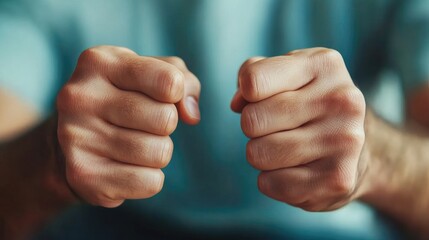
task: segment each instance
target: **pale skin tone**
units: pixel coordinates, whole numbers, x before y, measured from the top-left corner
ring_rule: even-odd
[[[331,49],[315,48],[294,51],[286,55],[270,58],[255,57],[245,62],[239,72],[239,86],[230,107],[241,114],[241,124],[244,134],[250,138],[246,151],[248,162],[261,172],[255,185],[264,194],[274,199],[311,211],[325,211],[337,209],[356,199],[362,200],[386,213],[408,228],[424,236],[429,220],[429,174],[428,139],[389,126],[367,110],[364,97],[354,84],[339,53]],[[125,48],[104,46],[90,49],[83,52],[70,79],[60,92],[57,99],[58,122],[55,117],[25,136],[0,148],[2,192],[15,192],[14,197],[1,199],[1,210],[8,237],[18,239],[30,233],[39,225],[75,201],[77,197],[90,204],[111,207],[119,206],[125,199],[142,199],[150,197],[161,191],[164,177],[162,170],[171,159],[174,144],[168,136],[174,132],[179,119],[188,124],[197,124],[200,119],[198,104],[200,89],[199,81],[179,58],[142,57]],[[414,121],[429,128],[429,117],[425,106],[429,103],[429,86],[410,95],[408,104],[409,114]],[[37,163],[27,179],[21,179],[21,169],[25,169],[28,157]],[[16,201],[21,195],[35,200],[31,203]],[[8,179],[12,179],[21,184],[8,184]],[[42,211],[35,213],[30,211],[35,207]],[[34,155],[35,150],[46,154]]]

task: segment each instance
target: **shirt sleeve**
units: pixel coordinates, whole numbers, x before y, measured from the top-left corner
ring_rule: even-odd
[[[407,93],[412,90],[429,82],[429,1],[425,0],[404,0],[396,7],[397,13],[393,22],[393,30],[390,44],[391,54],[390,58],[394,68],[397,70],[403,82],[404,89]]]
[[[19,97],[37,110],[42,116],[47,114],[52,108],[52,103],[55,96],[57,87],[56,81],[58,73],[58,66],[55,52],[53,46],[49,40],[50,38],[46,31],[32,19],[24,14],[20,14],[16,11],[4,11],[8,8],[0,8],[0,88]]]

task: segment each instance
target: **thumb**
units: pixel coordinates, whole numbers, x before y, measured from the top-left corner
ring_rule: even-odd
[[[257,56],[248,59],[242,64],[239,70],[238,77],[238,88],[231,101],[231,102],[230,106],[233,111],[237,113],[241,113],[243,109],[248,103],[243,97],[240,90],[240,79],[243,72],[244,71],[251,65],[266,58],[267,57]]]
[[[199,81],[193,73],[189,71],[185,63],[181,58],[175,57],[156,57],[156,58],[169,63],[175,66],[183,72],[184,76],[184,96],[176,105],[181,120],[186,123],[192,125],[198,124],[200,120],[199,101],[200,92],[201,86]]]
[[[176,104],[178,111],[180,119],[187,124],[194,125],[199,123],[201,118],[200,114],[199,105],[199,101],[201,86],[199,81],[194,74],[188,71],[184,73],[185,77],[184,96],[181,101]]]

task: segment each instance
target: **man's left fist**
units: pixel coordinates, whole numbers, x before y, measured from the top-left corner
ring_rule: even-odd
[[[283,56],[268,58],[252,58],[245,62],[239,71],[239,88],[231,103],[231,108],[237,112],[241,112],[241,126],[244,133],[251,139],[247,145],[246,153],[248,162],[256,168],[262,171],[258,178],[258,186],[261,192],[274,199],[311,211],[321,211],[337,209],[358,197],[364,173],[367,167],[367,159],[361,156],[365,138],[364,124],[366,109],[365,101],[362,93],[354,84],[347,70],[341,55],[337,51],[323,48],[314,48],[294,51]]]

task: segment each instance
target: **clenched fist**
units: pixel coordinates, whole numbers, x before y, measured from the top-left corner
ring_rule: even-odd
[[[284,56],[265,58],[258,57],[250,59],[244,63],[239,72],[239,88],[231,103],[231,108],[237,112],[241,112],[241,125],[244,133],[251,139],[247,145],[246,153],[248,162],[256,168],[262,171],[258,178],[258,186],[261,192],[274,199],[311,211],[319,211],[332,210],[340,207],[357,197],[361,183],[367,164],[367,159],[361,156],[365,138],[364,123],[366,108],[364,97],[352,81],[341,55],[337,51],[321,48],[294,51]]]
[[[175,130],[179,118],[189,124],[197,124],[200,118],[198,103],[200,84],[196,77],[190,73],[182,60],[175,57],[156,58],[139,56],[131,50],[118,47],[103,46],[86,50],[81,54],[72,77],[60,92],[57,99],[58,117],[58,138],[65,160],[67,182],[75,193],[90,203],[107,207],[116,207],[126,199],[135,199],[148,198],[159,192],[163,186],[164,176],[161,169],[169,163],[173,150],[173,143],[169,136]]]

